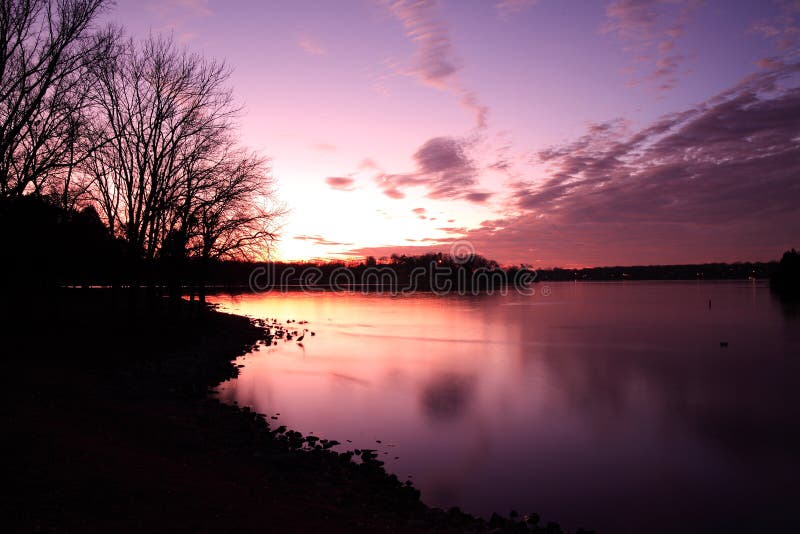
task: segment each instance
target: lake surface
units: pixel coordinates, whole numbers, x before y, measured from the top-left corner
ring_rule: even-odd
[[[800,320],[783,309],[763,282],[706,282],[547,283],[548,295],[521,295],[465,296],[272,293],[212,297],[223,309],[253,317],[304,320],[317,335],[273,346],[243,357],[240,377],[220,385],[220,397],[271,415],[280,414],[278,422],[298,431],[338,440],[349,448],[377,448],[388,469],[403,480],[410,476],[427,504],[446,508],[455,505],[476,514],[535,512],[568,528],[587,527],[601,532],[756,531],[789,532],[800,524],[800,406]]]

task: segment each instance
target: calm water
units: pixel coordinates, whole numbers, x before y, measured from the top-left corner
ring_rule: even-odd
[[[763,283],[634,282],[630,283],[552,283],[550,295],[458,297],[280,293],[214,297],[225,309],[254,317],[307,320],[316,337],[306,336],[302,347],[291,341],[243,357],[241,377],[220,386],[220,396],[270,415],[280,412],[279,423],[355,447],[378,448],[388,470],[403,479],[410,475],[427,503],[444,508],[455,505],[477,514],[534,511],[571,529],[582,526],[602,532],[671,532],[679,530],[786,531],[800,527],[793,511],[800,499],[800,320],[786,313]]]

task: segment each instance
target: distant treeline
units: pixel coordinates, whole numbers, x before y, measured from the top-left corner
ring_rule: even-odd
[[[217,262],[208,268],[209,284],[224,286],[245,286],[254,269],[261,267],[268,277],[284,286],[297,286],[305,284],[300,275],[312,269],[317,273],[316,285],[326,286],[336,282],[333,277],[345,270],[352,272],[356,280],[364,280],[368,283],[375,283],[375,278],[363,278],[370,268],[378,272],[388,270],[396,273],[396,278],[402,287],[413,279],[415,270],[427,273],[428,277],[422,279],[424,285],[428,285],[432,265],[452,269],[453,274],[461,270],[472,276],[476,273],[486,273],[485,277],[478,279],[481,287],[498,287],[504,285],[525,285],[538,282],[551,281],[673,280],[704,280],[767,279],[778,270],[778,262],[759,262],[668,265],[599,267],[580,269],[568,269],[556,268],[537,270],[527,266],[502,267],[496,262],[477,255],[465,263],[454,263],[446,253],[413,256],[394,255],[379,262],[370,257],[359,263],[281,263]],[[339,283],[346,279],[343,275],[339,275]]]
[[[0,258],[8,275],[3,279],[6,287],[39,287],[64,285],[149,286],[165,286],[179,280],[183,286],[214,287],[225,289],[272,289],[286,287],[361,289],[379,288],[390,291],[415,290],[482,290],[509,286],[526,287],[533,283],[549,281],[658,280],[691,280],[772,279],[774,284],[783,288],[796,286],[797,252],[786,252],[781,262],[759,262],[600,267],[580,269],[553,268],[536,270],[528,266],[504,266],[478,255],[465,258],[454,258],[448,254],[436,253],[414,256],[398,255],[377,259],[370,257],[362,261],[340,262],[259,262],[198,258],[190,258],[177,262],[168,256],[161,256],[148,260],[132,254],[124,238],[111,235],[105,223],[92,207],[66,210],[46,197],[28,195],[15,199],[0,200]]]
[[[283,263],[217,262],[207,268],[208,284],[224,288],[243,288],[253,281],[271,289],[282,287],[343,287],[348,280],[355,280],[354,289],[363,289],[378,285],[391,286],[388,280],[397,280],[396,289],[401,290],[413,286],[417,272],[417,288],[436,290],[440,287],[433,279],[434,273],[431,267],[452,269],[450,277],[443,270],[438,281],[444,283],[450,279],[454,288],[468,290],[507,287],[526,287],[539,282],[554,281],[697,280],[769,279],[778,270],[779,262],[760,262],[671,265],[598,267],[574,270],[557,268],[538,270],[525,266],[500,267],[496,262],[477,256],[471,261],[464,264],[450,262],[447,254],[428,254],[419,256],[395,256],[379,263],[371,263],[369,259],[359,263]],[[309,276],[310,272],[315,274],[308,280],[302,280],[303,275]],[[260,268],[261,275],[254,278],[253,272]],[[343,270],[351,274],[350,278],[342,274]]]
[[[627,266],[598,267],[579,269],[566,269],[556,268],[537,271],[537,280],[544,281],[593,280],[599,281],[608,280],[719,280],[742,279],[766,279],[777,270],[778,261],[770,262],[749,262],[667,265]]]

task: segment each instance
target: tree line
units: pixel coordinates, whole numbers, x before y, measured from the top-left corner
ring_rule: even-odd
[[[123,29],[112,25],[100,27],[97,20],[110,8],[110,0],[0,0],[0,218],[5,262],[20,260],[7,244],[35,243],[40,236],[30,235],[14,217],[33,197],[59,209],[59,220],[90,212],[103,223],[109,239],[122,245],[126,262],[143,264],[155,262],[177,265],[186,260],[258,259],[270,249],[283,210],[275,201],[274,183],[267,158],[241,145],[236,133],[242,110],[236,105],[229,82],[231,71],[223,62],[212,60],[178,46],[171,37],[152,35],[142,40],[126,37]]]

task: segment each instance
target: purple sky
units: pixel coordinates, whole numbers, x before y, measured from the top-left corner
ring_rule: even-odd
[[[133,36],[167,31],[189,48],[226,62],[235,70],[230,83],[246,111],[240,124],[243,142],[270,157],[282,201],[291,209],[274,255],[281,260],[447,250],[454,241],[467,240],[481,254],[504,263],[526,263],[541,267],[775,259],[785,248],[800,246],[800,0],[614,0],[502,0],[289,2],[189,0],[120,0],[107,18],[124,25]]]

